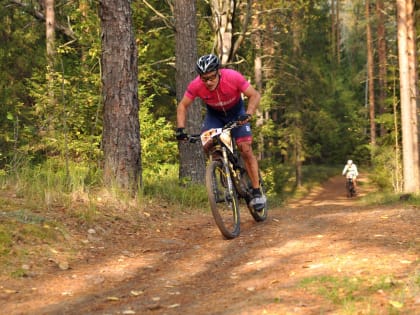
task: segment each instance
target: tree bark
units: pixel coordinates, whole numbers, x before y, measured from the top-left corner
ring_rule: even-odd
[[[138,91],[138,58],[136,45],[132,27],[132,20],[130,2],[126,0],[115,1],[111,0],[100,0],[100,14],[102,33],[102,56],[101,60],[102,70],[102,80],[103,88],[102,93],[104,105],[103,116],[104,116],[103,137],[104,165],[104,179],[106,186],[115,185],[119,188],[133,193],[137,193],[137,187],[142,185],[141,170],[141,160]]]
[[[252,21],[252,25],[254,30],[252,37],[252,41],[255,49],[254,68],[255,85],[256,89],[262,93],[263,81],[263,67],[262,56],[263,52],[262,37],[262,32],[260,28],[260,15],[255,15]],[[257,158],[260,160],[264,157],[264,139],[262,133],[261,133],[258,139],[258,152]],[[264,117],[262,109],[258,109],[256,114],[257,114],[256,126],[261,127],[264,122]],[[257,10],[260,11],[260,4],[256,3]]]
[[[220,57],[222,64],[226,64],[231,59],[231,55],[233,44],[233,30],[232,19],[234,14],[235,8],[235,1],[231,0],[212,0],[211,5],[213,13],[214,27],[216,31],[216,46],[217,52]]]
[[[340,2],[341,1],[337,0],[336,5],[336,24],[335,28],[336,34],[335,38],[336,42],[336,56],[337,64],[339,65],[341,61],[340,44],[341,44],[340,25]]]
[[[387,94],[386,92],[387,86],[387,59],[385,34],[385,22],[384,5],[383,0],[377,0],[376,3],[377,29],[377,39],[378,61],[378,102],[378,111],[380,115],[385,113],[385,102]],[[380,130],[380,135],[383,136],[387,133],[385,129],[382,124]]]
[[[373,56],[372,37],[371,33],[370,12],[370,0],[365,0],[365,6],[366,28],[367,55],[367,72],[368,86],[369,106],[370,128],[370,142],[372,146],[376,146],[376,135],[375,112],[375,106],[374,83],[374,65]]]
[[[197,58],[197,33],[195,16],[196,12],[195,2],[187,0],[175,0],[174,13],[176,24],[176,93],[178,102],[181,100],[189,82],[196,77],[195,66]],[[180,161],[179,177],[188,179],[197,183],[203,183],[205,176],[205,157],[200,143],[193,144],[187,143],[179,143]],[[198,134],[201,129],[202,118],[200,101],[197,99],[192,106],[189,107],[186,125],[187,132],[193,134]]]
[[[420,187],[419,182],[419,163],[418,140],[418,120],[416,102],[416,88],[412,86],[413,82],[413,72],[409,69],[417,67],[411,63],[416,59],[411,56],[416,52],[411,50],[416,47],[409,43],[409,36],[413,35],[412,27],[413,17],[412,6],[406,2],[412,3],[411,0],[397,0],[398,23],[398,46],[399,60],[400,82],[401,112],[402,136],[403,160],[404,193],[414,193],[418,192]]]
[[[47,58],[48,66],[52,69],[54,69],[55,49],[55,17],[54,0],[45,0],[45,9],[46,31],[46,46]]]
[[[232,61],[244,40],[252,15],[252,10],[253,0],[246,0],[246,6],[240,6],[236,0],[212,0],[209,2],[212,12],[212,26],[214,30],[216,38],[215,39],[215,51],[220,57],[222,64],[226,64]],[[239,28],[233,23],[238,20],[240,20],[242,24]],[[239,19],[234,17],[240,15]]]
[[[336,28],[337,28],[336,17],[336,12],[335,5],[337,0],[331,0],[331,52],[332,60],[335,60],[336,56],[336,50],[337,46],[336,44],[337,40],[336,37],[337,33]]]

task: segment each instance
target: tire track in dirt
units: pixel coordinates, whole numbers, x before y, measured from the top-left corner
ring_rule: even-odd
[[[242,227],[240,237],[229,241],[223,239],[214,224],[210,213],[200,214],[186,213],[182,216],[167,218],[151,231],[136,234],[136,240],[123,243],[119,254],[103,252],[97,260],[88,264],[81,262],[68,271],[57,272],[38,279],[29,279],[19,293],[0,300],[8,314],[213,314],[227,315],[234,314],[338,314],[341,307],[300,286],[303,280],[323,276],[367,278],[394,275],[402,279],[418,269],[419,229],[418,225],[419,211],[412,208],[364,206],[358,203],[358,199],[346,199],[343,178],[338,176],[331,179],[321,187],[313,190],[309,196],[278,209],[272,209],[266,222],[256,224],[244,208],[242,212]],[[369,297],[376,308],[374,314],[381,314],[390,307],[384,296],[373,291]],[[359,187],[361,197],[367,191],[368,187],[363,176]],[[417,309],[415,302],[406,307]]]

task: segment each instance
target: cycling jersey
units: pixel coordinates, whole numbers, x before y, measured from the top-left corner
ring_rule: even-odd
[[[355,164],[351,164],[351,165],[346,164],[343,170],[342,174],[345,175],[346,175],[347,178],[356,178],[358,176],[358,172],[357,167]]]
[[[211,91],[207,89],[205,84],[201,79],[199,75],[189,84],[185,93],[185,96],[193,100],[197,97],[202,99],[208,107],[217,111],[224,112],[229,110],[239,103],[241,97],[241,93],[245,91],[249,87],[250,83],[237,71],[230,69],[220,69],[219,82],[215,90]]]
[[[220,69],[219,81],[215,90],[210,91],[198,75],[188,86],[184,96],[193,100],[197,97],[201,98],[205,103],[207,108],[207,113],[202,128],[202,132],[213,128],[220,128],[229,122],[237,120],[240,115],[245,114],[245,107],[241,95],[251,84],[237,71],[230,69]],[[248,123],[232,130],[232,135],[237,143],[245,141],[252,141],[252,136],[250,124]]]

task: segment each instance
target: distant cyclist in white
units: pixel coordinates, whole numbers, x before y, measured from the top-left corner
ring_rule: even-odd
[[[343,170],[342,175],[346,176],[346,178],[350,178],[353,179],[354,186],[355,190],[355,192],[357,187],[356,184],[357,176],[359,175],[358,170],[356,164],[354,164],[352,160],[348,160],[346,165],[345,165]]]

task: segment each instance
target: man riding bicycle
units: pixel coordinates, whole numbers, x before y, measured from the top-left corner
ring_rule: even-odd
[[[342,173],[343,176],[346,176],[347,179],[352,179],[354,187],[355,193],[356,191],[356,186],[357,176],[359,175],[358,170],[356,165],[352,160],[348,160],[346,165],[345,165],[343,170]]]
[[[199,57],[196,63],[196,69],[198,76],[190,82],[184,95],[177,108],[177,140],[187,140],[188,136],[185,132],[185,125],[188,107],[191,105],[196,97],[202,98],[206,105],[207,111],[202,128],[202,132],[214,128],[221,128],[228,123],[234,121],[241,121],[241,126],[232,130],[232,135],[236,142],[245,164],[246,169],[251,181],[253,189],[253,197],[249,204],[257,211],[264,209],[266,202],[266,198],[261,192],[259,180],[259,171],[258,162],[252,150],[252,135],[249,121],[255,113],[260,101],[261,95],[239,72],[231,69],[220,69],[220,62],[217,56],[210,54]],[[243,93],[248,99],[248,105],[246,109],[242,97]]]

